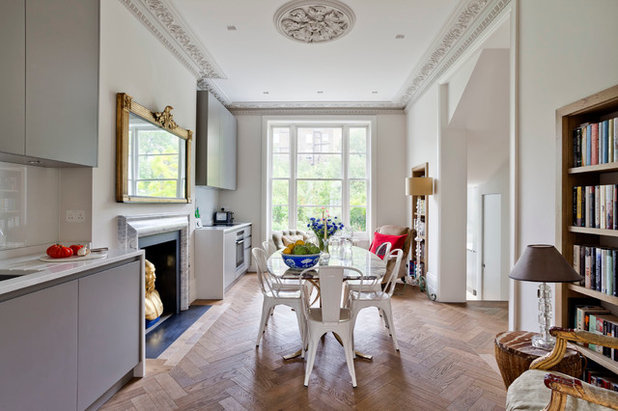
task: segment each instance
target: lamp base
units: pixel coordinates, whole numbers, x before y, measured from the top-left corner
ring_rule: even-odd
[[[555,343],[555,337],[548,335],[548,336],[544,338],[544,336],[540,334],[539,334],[532,336],[532,345],[533,347],[549,351],[553,350]]]

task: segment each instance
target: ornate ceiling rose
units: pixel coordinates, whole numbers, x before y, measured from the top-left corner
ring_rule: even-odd
[[[348,33],[354,25],[355,15],[348,6],[337,0],[295,0],[285,4],[277,10],[274,16],[274,23],[280,33],[288,38],[307,43],[314,43],[331,41],[341,37]]]

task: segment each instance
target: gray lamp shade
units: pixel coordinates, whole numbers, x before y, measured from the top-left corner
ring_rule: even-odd
[[[583,277],[578,274],[553,245],[536,244],[528,246],[513,268],[509,277],[515,280],[535,282],[546,282],[550,283],[582,281]]]

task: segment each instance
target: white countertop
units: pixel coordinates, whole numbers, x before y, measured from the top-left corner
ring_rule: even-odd
[[[209,226],[205,226],[198,228],[195,229],[197,230],[220,230],[225,232],[230,231],[235,231],[237,230],[251,225],[251,223],[234,223],[234,225],[223,225]]]
[[[0,269],[5,270],[9,269],[22,270],[29,270],[33,269],[40,270],[34,273],[22,275],[11,279],[0,281],[0,296],[4,294],[57,279],[88,270],[129,259],[143,254],[144,250],[109,250],[105,258],[93,259],[80,261],[75,259],[59,262],[45,262],[38,259],[45,254],[39,254],[3,259],[0,263]]]

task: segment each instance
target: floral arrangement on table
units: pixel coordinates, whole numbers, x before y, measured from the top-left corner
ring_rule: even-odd
[[[339,222],[337,217],[329,218],[331,216],[325,215],[325,211],[322,211],[322,218],[311,217],[308,226],[315,234],[319,244],[318,245],[322,252],[328,252],[328,238],[335,234],[339,230],[343,229],[344,227],[343,223]]]

